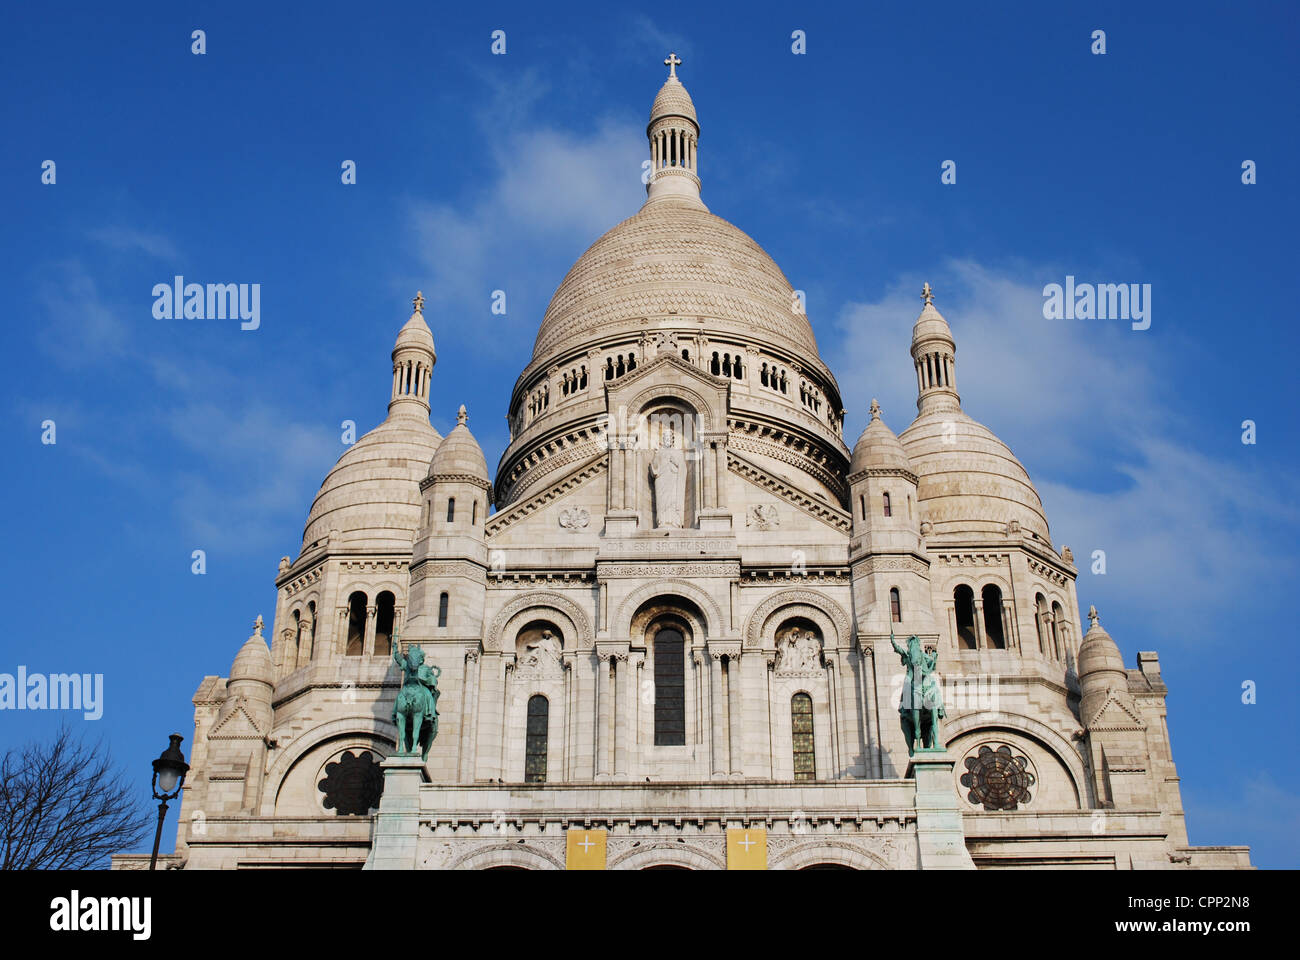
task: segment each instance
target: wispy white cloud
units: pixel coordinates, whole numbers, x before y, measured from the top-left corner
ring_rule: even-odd
[[[99,243],[115,251],[130,253],[142,253],[160,259],[174,260],[178,258],[178,252],[169,238],[159,233],[141,230],[126,226],[117,225],[87,229],[87,236]]]
[[[520,337],[531,337],[544,307],[568,264],[582,249],[614,224],[636,212],[645,194],[640,179],[644,136],[630,120],[607,119],[586,135],[541,125],[503,136],[494,152],[495,170],[478,195],[458,204],[414,202],[409,213],[425,277],[432,281],[425,291],[436,336],[442,316],[489,319]],[[448,331],[483,349],[496,349],[495,342],[485,341],[462,323]],[[508,311],[505,318],[490,317],[491,291],[506,290]]]
[[[103,478],[130,490],[145,503],[168,505],[180,531],[209,548],[264,546],[270,530],[281,528],[287,518],[302,518],[311,493],[332,460],[344,451],[338,435],[315,420],[300,421],[294,409],[249,396],[239,374],[134,328],[123,319],[126,309],[113,302],[81,260],[51,263],[37,280],[35,295],[41,345],[57,368],[80,375],[93,366],[95,376],[109,382],[118,377],[132,378],[144,390],[119,389],[112,404],[90,405],[60,397],[16,399],[14,409],[35,424],[50,416],[58,424],[60,448],[83,460]],[[162,449],[175,472],[162,478],[156,466]]]

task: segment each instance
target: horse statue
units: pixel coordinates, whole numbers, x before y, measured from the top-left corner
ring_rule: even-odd
[[[938,652],[927,653],[916,636],[909,637],[906,649],[899,645],[891,631],[891,643],[906,669],[899,709],[901,726],[907,743],[909,756],[913,756],[916,743],[920,739],[923,749],[935,749],[938,743],[939,719],[947,715],[935,673]]]
[[[436,686],[442,669],[424,664],[424,653],[419,645],[412,646],[406,655],[402,654],[400,645],[394,636],[393,658],[403,675],[403,682],[393,709],[392,720],[397,729],[396,756],[413,756],[418,742],[421,749],[421,760],[427,761],[431,745],[437,734],[438,724],[437,700],[440,694]]]

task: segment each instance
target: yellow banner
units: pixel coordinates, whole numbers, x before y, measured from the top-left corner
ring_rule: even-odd
[[[767,870],[766,829],[727,829],[727,870]]]
[[[606,866],[606,842],[607,832],[603,830],[570,829],[567,833],[566,850],[566,870],[604,870]]]

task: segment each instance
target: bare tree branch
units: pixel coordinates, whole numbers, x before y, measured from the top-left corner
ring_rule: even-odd
[[[8,750],[0,761],[0,869],[89,869],[103,866],[110,855],[138,845],[147,834],[151,820],[99,741],[89,747],[64,726],[49,742],[33,742]]]

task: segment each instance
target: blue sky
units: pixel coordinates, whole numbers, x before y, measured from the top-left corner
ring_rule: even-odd
[[[1300,866],[1295,542],[1300,532],[1295,374],[1297,18],[1289,4],[1178,5],[1175,16],[1130,4],[901,5],[852,11],[802,4],[719,5],[655,15],[653,8],[322,4],[295,11],[271,4],[160,4],[20,6],[6,13],[1,45],[0,274],[7,292],[3,383],[5,580],[14,617],[0,669],[105,674],[105,717],[82,725],[147,785],[148,765],[172,731],[193,735],[191,696],[203,674],[224,674],[256,615],[274,611],[276,560],[297,551],[310,499],[342,448],[341,420],[369,429],[385,416],[391,344],[419,287],[438,348],[432,422],[445,433],[462,401],[491,464],[505,447],[505,406],[551,292],[588,243],[640,206],[645,117],[673,48],[700,115],[703,200],[762,244],[806,297],[822,355],[838,376],[856,438],[873,395],[898,433],[916,410],[908,341],[926,279],[958,340],[957,375],[966,410],[1010,443],[1041,491],[1054,537],[1080,558],[1079,604],[1095,604],[1131,666],[1138,650],[1158,649],[1170,693],[1170,725],[1193,843],[1251,843],[1258,866]],[[246,332],[230,321],[153,319],[151,287],[179,273],[192,281],[261,283],[261,329]],[[1082,281],[1152,284],[1152,327],[1140,332],[1117,320],[1044,320],[1041,288],[1070,274]],[[49,731],[58,714],[0,713],[0,747]],[[1104,548],[1108,573],[1094,576],[1083,559]],[[190,574],[192,550],[207,551],[207,575]],[[491,315],[492,290],[507,291],[508,314]],[[1107,54],[1090,54],[1092,30],[1106,30]],[[506,30],[507,55],[489,53],[494,29]],[[191,30],[206,30],[207,53],[191,54]],[[357,184],[340,184],[342,161],[356,161]],[[1256,161],[1258,184],[1241,184],[1242,161]],[[1257,422],[1258,443],[1241,443],[1242,420]],[[57,444],[40,443],[43,420],[57,422]],[[943,161],[957,162],[957,183],[940,184]],[[806,31],[807,54],[791,53],[793,30]],[[42,161],[56,161],[56,184],[41,184]],[[1241,703],[1246,680],[1257,683],[1257,704]]]

